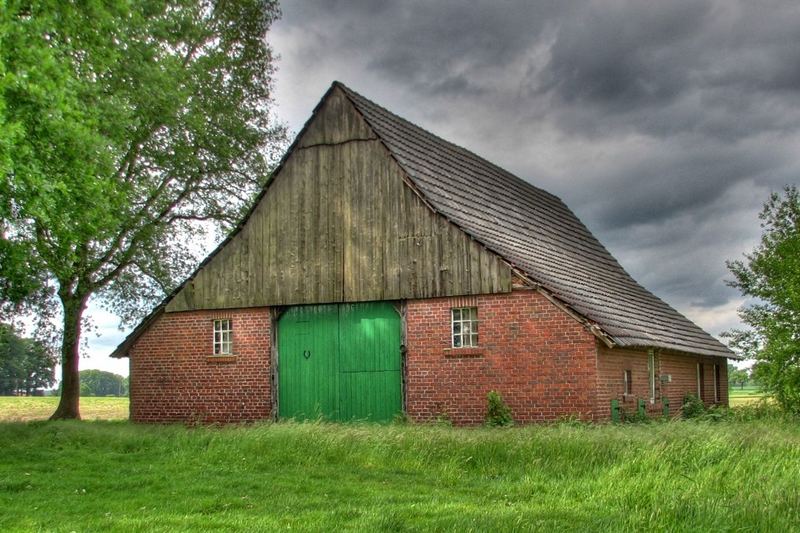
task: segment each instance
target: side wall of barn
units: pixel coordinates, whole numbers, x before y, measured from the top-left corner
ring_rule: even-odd
[[[649,351],[617,348],[610,349],[604,346],[598,346],[598,369],[597,420],[607,420],[611,418],[611,401],[615,399],[624,413],[635,415],[639,399],[645,400],[647,416],[662,416],[665,397],[668,402],[669,416],[679,413],[685,394],[698,394],[698,367],[702,385],[700,392],[705,405],[728,405],[727,359],[721,357],[697,356],[662,350],[654,350],[655,373],[653,402],[651,399]],[[628,386],[630,393],[626,395],[626,380],[630,382]]]
[[[484,422],[487,410],[487,393],[492,390],[499,392],[511,409],[514,420],[521,423],[554,420],[568,416],[577,416],[586,420],[592,420],[596,393],[596,338],[576,321],[537,292],[529,290],[516,290],[509,294],[429,299],[408,301],[406,309],[406,412],[412,420],[424,422],[445,418],[458,425],[476,425]],[[479,326],[478,348],[452,348],[451,309],[464,307],[477,307]]]
[[[698,356],[689,356],[672,352],[661,352],[661,373],[671,377],[671,381],[663,384],[664,393],[669,399],[672,414],[679,410],[684,397],[688,393],[698,395],[698,366],[700,377],[700,388],[699,395],[706,406],[719,405],[728,406],[728,390],[727,359],[722,357]]]
[[[187,422],[191,423],[244,422],[269,418],[271,408],[270,383],[270,315],[268,307],[218,311],[192,311],[162,314],[137,341],[130,352],[131,388],[130,416],[134,422]],[[226,318],[231,320],[233,332],[233,356],[213,356],[213,320]]]

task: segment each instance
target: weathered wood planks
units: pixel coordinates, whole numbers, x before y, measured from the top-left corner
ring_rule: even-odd
[[[245,225],[168,303],[166,311],[278,305],[368,301],[506,292],[511,290],[511,270],[502,260],[438,214],[434,213],[404,180],[405,174],[342,92],[337,88],[322,106]]]

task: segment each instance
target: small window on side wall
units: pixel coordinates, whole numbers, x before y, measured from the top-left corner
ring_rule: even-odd
[[[626,369],[624,372],[624,395],[632,395],[632,370]]]
[[[454,348],[465,347],[474,347],[478,346],[478,320],[476,307],[465,307],[461,308],[452,308],[452,345]]]
[[[230,319],[215,319],[213,322],[213,355],[230,355],[233,353],[232,348],[232,324]]]

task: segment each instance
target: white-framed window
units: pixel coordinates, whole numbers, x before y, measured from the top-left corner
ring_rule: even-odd
[[[232,321],[229,319],[215,319],[213,322],[213,355],[230,355],[233,353],[232,348]]]
[[[624,395],[633,395],[633,388],[632,369],[625,369],[623,378],[624,380]]]
[[[655,404],[656,394],[656,368],[655,353],[652,349],[648,351],[648,364],[649,382],[650,402]]]
[[[478,324],[477,307],[452,308],[452,324],[451,328],[452,336],[452,347],[456,348],[461,347],[474,347],[478,346]]]

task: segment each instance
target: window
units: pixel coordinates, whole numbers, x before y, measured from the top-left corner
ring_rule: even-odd
[[[461,347],[473,347],[478,346],[478,330],[477,307],[466,307],[464,308],[452,308],[452,346],[456,348]]]
[[[656,394],[656,368],[655,353],[652,349],[648,351],[648,362],[649,380],[650,402],[655,404]]]
[[[624,395],[632,395],[632,370],[626,369],[624,372]]]
[[[720,403],[720,397],[721,373],[719,364],[714,364],[714,399],[715,403]]]
[[[230,319],[217,319],[213,321],[213,355],[232,355],[232,327]]]

